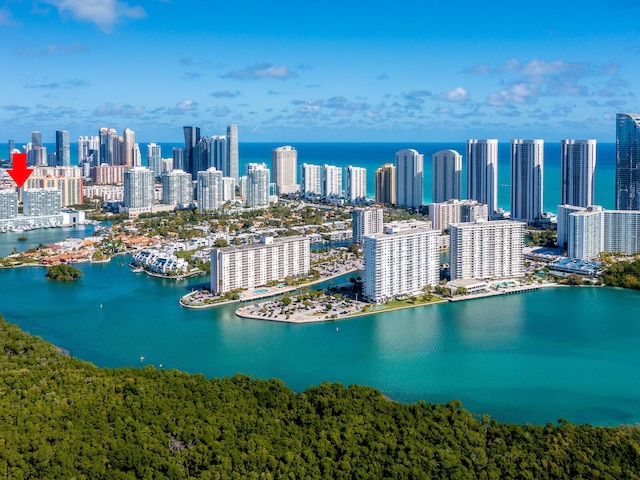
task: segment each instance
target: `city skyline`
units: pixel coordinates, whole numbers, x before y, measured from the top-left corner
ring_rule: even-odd
[[[4,136],[23,144],[32,130],[42,131],[44,143],[54,143],[56,130],[69,130],[71,139],[95,134],[101,126],[112,126],[119,132],[131,127],[140,142],[179,142],[183,125],[197,125],[207,132],[219,132],[227,124],[241,124],[243,141],[288,143],[310,141],[451,141],[472,138],[544,138],[551,142],[567,138],[592,138],[604,143],[616,140],[610,126],[617,112],[638,112],[639,60],[637,19],[638,5],[622,6],[610,1],[537,3],[537,14],[515,23],[505,1],[485,5],[463,2],[457,8],[465,14],[452,17],[448,6],[407,2],[399,9],[376,3],[364,6],[330,3],[313,12],[298,3],[225,5],[225,21],[212,21],[220,15],[217,4],[167,1],[125,3],[118,1],[43,0],[34,2],[6,2],[0,8],[0,31],[5,39],[0,49],[10,73],[4,77],[0,115]],[[406,29],[413,18],[424,21]],[[208,56],[190,53],[207,50]]]

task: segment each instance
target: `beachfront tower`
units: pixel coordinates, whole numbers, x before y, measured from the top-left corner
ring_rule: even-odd
[[[543,184],[544,162],[544,141],[540,139],[530,140],[513,139],[511,143],[511,219],[531,223],[535,223],[541,220],[543,216]]]
[[[616,210],[640,210],[640,116],[636,114],[618,113],[616,117],[616,200],[615,204]]]
[[[423,192],[423,185],[424,155],[419,153],[414,149],[405,149],[396,152],[396,197],[397,205],[418,209],[422,204]]]
[[[432,155],[432,202],[437,203],[441,203],[453,199],[460,199],[462,187],[462,157],[456,150],[441,150]]]
[[[466,195],[467,199],[475,200],[481,203],[487,204],[490,216],[492,216],[498,207],[498,139],[469,139],[467,142],[467,153],[466,164],[467,174]]]
[[[561,145],[561,195],[560,204],[587,207],[594,204],[594,183],[596,160],[596,140],[562,140]]]

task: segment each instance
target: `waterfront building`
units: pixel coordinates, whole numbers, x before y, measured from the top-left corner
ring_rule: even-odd
[[[117,143],[117,132],[114,128],[101,127],[98,134],[99,140],[99,153],[98,164],[115,165],[114,158],[115,156],[114,147]]]
[[[273,281],[283,281],[287,278],[308,274],[310,270],[310,238],[305,236],[275,237],[263,237],[259,244],[248,244],[214,249],[211,253],[211,275],[210,288],[213,293],[220,294],[237,289],[249,289],[266,285]]]
[[[389,204],[393,205],[396,204],[396,170],[394,164],[385,164],[375,171],[375,202],[379,204]]]
[[[348,166],[346,170],[347,171],[346,192],[346,201],[353,204],[361,204],[366,202],[366,168],[360,167]]]
[[[189,205],[193,200],[193,190],[192,175],[181,170],[172,170],[172,171],[161,176],[162,186],[162,203],[170,205]]]
[[[362,244],[364,236],[374,235],[383,232],[383,215],[384,211],[382,208],[374,207],[369,207],[365,208],[354,208],[352,211],[352,220],[353,244]]]
[[[423,185],[424,155],[419,153],[414,149],[405,149],[396,152],[396,201],[397,205],[406,207],[417,208],[422,205],[423,193]]]
[[[121,160],[120,164],[130,167],[136,166],[134,159],[134,152],[136,143],[135,140],[135,135],[134,131],[129,128],[125,128],[123,134],[122,148],[121,155]]]
[[[237,180],[239,179],[239,150],[238,127],[236,124],[230,124],[227,128],[227,152],[228,172],[223,176],[229,176]]]
[[[83,196],[90,198],[98,197],[107,202],[122,202],[124,198],[124,187],[121,183],[120,185],[95,185],[83,186]]]
[[[154,191],[155,179],[153,172],[147,168],[143,167],[135,167],[128,170],[124,173],[124,197],[123,201],[125,209],[129,213],[138,213],[151,211],[155,202],[155,195]]]
[[[185,149],[180,147],[174,147],[172,150],[172,158],[173,162],[172,167],[174,169],[179,169],[185,171],[186,166],[185,159]]]
[[[11,161],[12,159],[12,155],[16,149],[15,146],[15,142],[13,139],[9,139],[8,142],[8,155],[9,155],[7,160]]]
[[[495,221],[478,221],[470,223],[449,224],[450,244],[450,280],[465,279],[495,279],[520,276],[524,275],[523,258],[523,240],[525,223],[507,220]]]
[[[101,166],[96,166],[91,169],[91,176],[96,184],[122,184],[124,181],[124,173],[128,168],[123,165],[99,165]]]
[[[198,172],[197,177],[197,192],[198,210],[203,211],[210,211],[217,210],[223,205],[222,195],[223,185],[223,172],[211,167],[205,171]]]
[[[184,171],[192,174],[192,176],[196,176],[198,171],[196,168],[194,156],[195,145],[200,141],[200,128],[193,126],[184,126],[183,130],[185,141],[184,158],[182,167],[177,167],[174,163],[174,168],[182,168]]]
[[[70,166],[70,139],[69,132],[65,130],[56,131],[56,165],[61,166]]]
[[[450,223],[462,223],[473,222],[477,220],[488,220],[489,216],[488,205],[480,203],[474,200],[457,200],[453,199],[446,202],[438,203],[431,203],[429,206],[429,216],[433,225],[433,229],[443,232],[448,229]]]
[[[78,138],[77,145],[77,150],[78,166],[83,166],[84,164],[88,164],[89,168],[93,166],[97,166],[99,161],[99,157],[100,141],[99,136],[82,136]]]
[[[56,215],[61,212],[61,198],[60,191],[55,188],[25,188],[23,191],[23,211],[25,216],[41,216]]]
[[[393,226],[385,225],[384,232],[364,237],[363,253],[364,257],[363,290],[364,298],[373,303],[381,303],[400,296],[420,294],[426,285],[435,286],[439,280],[438,232],[429,228],[429,223],[424,221],[422,226],[413,225],[406,228],[399,222]]]
[[[586,207],[567,205],[558,205],[556,219],[557,217],[557,243],[558,247],[565,249],[567,248],[569,235],[569,215],[575,212],[584,211]]]
[[[325,164],[323,167],[323,183],[322,196],[329,202],[334,202],[340,200],[343,196],[343,189],[342,168]]]
[[[604,216],[602,207],[593,205],[579,211],[571,213],[569,217],[568,231],[567,235],[568,239],[568,249],[567,253],[568,257],[574,259],[591,260],[597,258],[603,250],[605,239],[605,235]]]
[[[498,139],[469,139],[467,142],[467,157],[466,161],[467,169],[467,182],[466,186],[467,198],[475,200],[488,206],[489,215],[492,216],[497,209],[498,201]]]
[[[432,155],[432,202],[437,203],[441,203],[453,199],[460,199],[462,191],[462,157],[456,150],[440,150]]]
[[[223,135],[216,135],[211,137],[211,160],[210,165],[223,172],[223,176],[228,177],[229,175],[229,166],[227,154],[227,137]]]
[[[62,207],[68,207],[72,205],[79,205],[83,203],[83,195],[82,188],[83,184],[82,171],[79,167],[36,167],[23,185],[24,188],[35,189],[42,189],[46,188],[57,189],[60,193]]]
[[[323,193],[323,168],[322,166],[303,163],[301,166],[301,194],[304,199],[318,199],[322,197]]]
[[[529,140],[513,139],[511,143],[511,219],[531,223],[539,222],[543,217],[543,195],[544,161],[544,141],[540,139]]]
[[[154,174],[157,179],[162,175],[162,152],[161,146],[154,143],[149,143],[147,146],[147,163],[148,167]]]
[[[291,146],[283,146],[272,149],[272,172],[275,182],[277,195],[284,195],[297,193],[299,190],[299,186],[297,183],[297,152],[295,148]]]
[[[222,177],[222,203],[231,202],[235,200],[236,180],[231,177]]]
[[[603,210],[605,231],[603,251],[617,254],[634,255],[640,252],[640,210]]]
[[[270,179],[270,172],[265,163],[249,163],[246,168],[247,180],[247,188],[246,205],[252,207],[269,207]]]
[[[616,118],[616,185],[615,189],[616,197],[615,210],[640,210],[640,116],[634,113],[617,113]]]
[[[18,195],[16,190],[12,188],[13,189],[0,189],[0,219],[5,219],[16,218],[18,215]]]
[[[594,203],[594,182],[596,162],[596,140],[561,140],[561,195],[560,204],[587,207]]]

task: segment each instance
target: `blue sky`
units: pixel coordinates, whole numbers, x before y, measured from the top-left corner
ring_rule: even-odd
[[[640,2],[598,1],[478,2],[381,1],[357,2],[246,1],[224,2],[181,0],[130,1],[108,0],[0,0],[0,57],[3,73],[0,88],[0,136],[26,142],[32,130],[42,130],[44,142],[54,142],[56,129],[69,129],[72,140],[81,135],[96,135],[100,126],[133,129],[139,142],[181,141],[183,125],[197,125],[208,135],[224,133],[228,123],[238,123],[241,141],[299,142],[304,141],[463,141],[469,138],[543,138],[552,143],[564,138],[595,138],[601,141],[615,141],[615,112],[639,112],[640,77]]]

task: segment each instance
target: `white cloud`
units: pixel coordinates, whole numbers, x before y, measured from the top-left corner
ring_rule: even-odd
[[[468,90],[462,87],[457,87],[452,90],[448,92],[443,93],[440,97],[441,99],[452,102],[463,102],[468,100]]]
[[[520,82],[512,85],[508,88],[497,93],[493,93],[488,96],[486,100],[486,104],[493,106],[507,106],[513,104],[521,104],[534,103],[537,101],[538,89],[536,85]]]
[[[44,0],[45,3],[55,6],[61,15],[70,14],[75,20],[91,22],[95,24],[103,31],[109,32],[118,21],[123,18],[135,19],[146,18],[146,11],[140,6],[130,6],[126,3],[116,0]]]
[[[284,80],[296,77],[297,75],[289,69],[289,67],[285,65],[274,65],[266,63],[259,63],[239,70],[235,70],[221,76],[222,78],[226,78],[238,80],[255,80],[268,78],[275,79]]]

